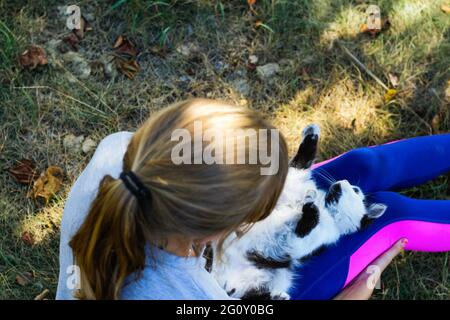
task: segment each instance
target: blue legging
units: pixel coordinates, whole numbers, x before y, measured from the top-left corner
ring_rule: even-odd
[[[409,241],[406,250],[425,251],[450,251],[450,200],[421,200],[409,198],[391,191],[418,185],[450,171],[450,134],[439,135],[413,138],[378,146],[355,149],[314,168],[313,175],[319,187],[328,188],[330,182],[325,176],[338,180],[347,179],[351,184],[358,185],[368,196],[369,202],[377,202],[386,204],[388,208],[384,215],[367,228],[356,233],[345,236],[335,245],[328,248],[319,255],[310,259],[298,270],[294,286],[290,293],[292,299],[331,299],[374,259],[401,238],[406,237]]]

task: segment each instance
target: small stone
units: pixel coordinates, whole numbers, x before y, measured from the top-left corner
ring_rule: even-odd
[[[79,152],[79,151],[81,148],[84,137],[83,135],[77,136],[76,136],[72,134],[69,134],[65,136],[63,140],[63,144],[64,148],[71,152]]]
[[[250,93],[251,88],[247,81],[244,79],[237,79],[232,82],[232,84],[233,88],[242,95],[246,96],[247,95]]]
[[[214,69],[218,72],[222,72],[227,70],[227,68],[228,70],[230,66],[229,64],[222,61],[218,61],[214,63]]]
[[[177,52],[186,57],[189,57],[194,54],[199,52],[200,50],[198,46],[192,43],[186,43],[188,44],[183,44],[177,47],[176,50]]]
[[[80,54],[76,52],[71,52],[71,51],[64,54],[63,55],[63,60],[70,65],[70,69],[73,73],[73,74],[81,79],[86,79],[90,76],[91,72],[91,67],[89,62]]]
[[[102,56],[101,56],[99,60],[100,60],[104,67],[104,73],[107,78],[111,78],[114,79],[117,75],[117,69],[115,66],[114,60],[114,56],[110,55],[104,55]]]
[[[93,150],[97,145],[97,143],[89,137],[85,139],[82,145],[82,150],[84,154],[87,154]]]
[[[280,68],[278,64],[276,63],[269,63],[267,64],[262,66],[258,66],[256,69],[257,73],[261,80],[266,80],[272,77],[277,73],[279,72]]]
[[[184,75],[183,75],[179,77],[179,81],[182,82],[190,82],[190,78],[188,76]]]
[[[258,58],[256,55],[250,55],[249,58],[249,63],[253,64],[257,64],[259,59]]]

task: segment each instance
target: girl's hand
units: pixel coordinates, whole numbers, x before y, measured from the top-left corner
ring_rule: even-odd
[[[376,259],[347,286],[333,299],[340,300],[368,300],[371,296],[373,292],[375,283],[377,283],[386,267],[390,264],[394,257],[398,255],[409,241],[406,239],[401,239],[388,250]],[[374,265],[380,272],[370,272],[374,270]]]

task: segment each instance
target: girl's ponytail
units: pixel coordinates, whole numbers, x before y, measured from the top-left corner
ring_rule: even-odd
[[[126,277],[132,273],[143,269],[145,264],[145,249],[147,226],[145,215],[139,204],[138,200],[129,190],[122,179],[115,179],[108,175],[104,177],[100,185],[97,197],[92,204],[90,211],[83,224],[70,242],[76,262],[81,272],[80,290],[75,294],[78,299],[119,299],[122,286]]]

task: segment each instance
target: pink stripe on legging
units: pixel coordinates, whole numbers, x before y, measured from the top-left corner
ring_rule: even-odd
[[[384,227],[367,240],[364,244],[351,255],[349,263],[348,273],[344,287],[355,278],[360,273],[373,261],[384,252],[393,246],[392,245],[402,238],[408,238],[408,243],[405,248],[406,250],[434,252],[450,251],[450,224],[439,223],[411,220],[405,220],[392,223]],[[447,242],[442,240],[447,238]]]
[[[314,164],[313,163],[312,169],[314,169],[326,164],[338,158],[347,153],[348,152],[346,152],[342,154],[327,160]],[[394,140],[396,141],[388,142],[382,145],[386,145],[396,143],[403,140]],[[379,145],[374,145],[376,146],[368,146],[371,148],[376,147]]]

